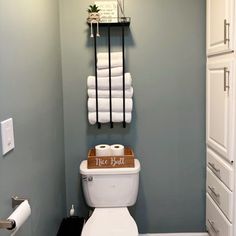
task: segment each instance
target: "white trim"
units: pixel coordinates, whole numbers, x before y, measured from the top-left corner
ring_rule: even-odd
[[[209,236],[208,233],[161,233],[159,234],[139,234],[139,236]]]

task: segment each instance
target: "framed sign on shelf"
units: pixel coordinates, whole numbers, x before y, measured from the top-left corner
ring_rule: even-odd
[[[108,0],[104,1],[100,0],[101,1],[97,0],[99,1],[95,1],[95,3],[98,7],[101,10],[99,11],[100,17],[102,22],[117,22],[118,16],[119,18],[118,11],[118,5],[117,0]]]

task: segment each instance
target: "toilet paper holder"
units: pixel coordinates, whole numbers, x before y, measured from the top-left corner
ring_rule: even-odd
[[[21,198],[16,196],[12,196],[11,200],[12,198],[12,207],[13,209],[18,206],[26,200],[28,200],[29,202],[29,200],[25,198]]]
[[[14,220],[6,219],[8,220],[1,220],[0,218],[0,229],[6,229],[11,230],[15,228],[16,226],[16,224]],[[12,196],[12,207],[13,209],[18,206],[23,202],[26,200],[27,200],[29,199],[21,198],[20,198],[16,196]]]
[[[16,226],[16,224],[14,220],[10,220],[6,219],[8,220],[0,220],[0,229],[6,229],[11,230],[15,228]]]

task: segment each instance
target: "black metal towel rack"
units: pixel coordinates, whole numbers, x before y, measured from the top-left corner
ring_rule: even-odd
[[[109,76],[109,99],[110,121],[110,128],[113,128],[112,109],[112,95],[111,76],[111,27],[119,27],[121,28],[122,44],[122,51],[123,79],[123,128],[126,128],[125,101],[125,27],[128,27],[130,24],[130,17],[126,17],[124,18],[118,18],[117,22],[103,22],[99,23],[100,28],[101,27],[107,27],[108,46]],[[93,29],[94,45],[94,60],[95,64],[94,68],[95,72],[95,91],[96,99],[96,122],[97,126],[100,130],[101,126],[101,124],[99,121],[98,100],[98,86],[97,65],[97,28],[96,24],[92,24]]]

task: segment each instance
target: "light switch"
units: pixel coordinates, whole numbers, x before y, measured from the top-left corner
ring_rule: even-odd
[[[14,149],[15,146],[14,141],[14,136],[13,123],[13,119],[11,118],[1,122],[1,128],[2,146],[2,154],[4,155],[6,154],[13,149]]]

